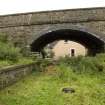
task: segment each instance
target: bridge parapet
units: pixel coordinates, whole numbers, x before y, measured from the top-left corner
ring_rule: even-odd
[[[75,23],[82,22],[97,21],[105,21],[105,7],[101,7],[103,8],[93,8],[77,9],[64,10],[54,11],[48,11],[40,12],[24,13],[20,14],[6,15],[0,16],[0,27],[11,27],[9,26],[14,27],[14,26],[35,25],[48,24],[69,23]]]

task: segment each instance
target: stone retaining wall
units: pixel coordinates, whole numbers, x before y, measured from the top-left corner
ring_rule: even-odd
[[[29,74],[34,70],[35,70],[37,63],[30,63],[32,64],[22,65],[13,66],[6,68],[5,68],[1,70],[0,71],[0,90],[8,86],[13,84],[14,83],[28,74]]]

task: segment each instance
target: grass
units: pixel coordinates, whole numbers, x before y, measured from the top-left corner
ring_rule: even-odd
[[[85,73],[73,72],[72,68],[64,64],[60,64],[62,65],[50,66],[46,67],[46,69],[42,72],[35,71],[30,75],[26,77],[17,83],[1,91],[0,92],[0,105],[105,105],[105,75],[103,72],[99,72],[91,74],[87,72]],[[63,93],[61,89],[65,87],[70,87],[75,89],[75,93]]]

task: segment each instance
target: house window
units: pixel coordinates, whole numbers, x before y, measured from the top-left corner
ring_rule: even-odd
[[[75,49],[71,49],[71,56],[75,56]]]

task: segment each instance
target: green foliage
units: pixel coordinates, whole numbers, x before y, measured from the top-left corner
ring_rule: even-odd
[[[8,36],[5,34],[0,34],[0,60],[4,61],[2,60],[6,61],[4,60],[10,60],[12,62],[17,62],[18,60],[21,55],[20,53],[20,49],[15,47],[14,46],[13,44],[8,41]]]
[[[52,65],[52,61],[49,61],[49,59],[38,59],[40,68],[43,72],[39,72],[37,71],[32,74],[21,81],[1,91],[0,92],[0,105],[105,105],[105,54],[99,54],[94,57],[85,57],[81,56],[75,57],[71,57],[71,58],[67,56],[65,58],[61,58],[57,61],[57,65]],[[30,57],[25,58],[21,56],[19,48],[15,48],[10,42],[1,38],[0,45],[0,67],[3,66],[13,64],[27,64],[33,62],[32,58],[32,57],[28,58]],[[65,87],[70,87],[74,89],[76,93],[68,93],[66,94],[62,92],[62,88],[64,88]],[[35,59],[35,57],[33,57],[33,59]],[[18,58],[22,57],[21,58],[21,59]]]
[[[105,72],[105,54],[99,54],[94,57],[85,57],[81,56],[75,57],[70,57],[72,58],[65,56],[67,57],[59,59],[59,63],[62,64],[64,64],[68,66],[73,69],[74,72],[83,73],[88,73],[92,74],[98,72]]]
[[[0,60],[9,60],[14,62],[18,61],[18,60],[20,56],[20,49],[19,48],[15,48],[12,44],[8,43],[4,43],[0,42]]]
[[[0,33],[0,68],[7,66],[18,64],[27,64],[33,62],[32,58],[28,56],[29,57],[24,57],[22,53],[21,52],[22,49],[18,47],[16,47],[13,45],[14,44],[10,42],[7,35],[2,33],[1,35]],[[29,55],[29,51],[27,54]]]
[[[105,79],[105,74],[100,74],[98,73],[93,75],[85,74],[87,73],[82,74],[78,74],[72,71],[73,70],[68,67],[70,66],[64,65],[60,65],[56,66],[52,74],[48,74],[47,72],[33,72],[33,74],[29,75],[25,78],[17,83],[1,91],[0,92],[0,105],[105,105],[105,85],[104,87]],[[63,93],[61,89],[66,87],[70,87],[74,89],[75,91],[75,93]],[[56,72],[56,71],[58,71],[57,75]],[[57,76],[58,74],[58,78]]]
[[[48,59],[40,59],[39,61],[40,65],[39,63],[40,71],[44,71],[46,68],[47,67],[51,64],[53,64],[50,62],[53,62]]]
[[[76,57],[69,58],[69,57],[62,58],[58,61],[59,63],[59,65],[48,65],[52,62],[49,62],[49,60],[40,60],[40,64],[39,65],[44,69],[43,72],[39,72],[37,71],[32,74],[19,82],[1,91],[0,92],[0,104],[3,105],[35,105],[33,104],[38,105],[104,105],[105,103],[105,75],[104,71],[105,59],[105,54],[99,54],[94,57],[84,57],[80,56],[76,58]],[[69,87],[74,89],[75,91],[75,93],[63,93],[61,89],[65,87]],[[20,61],[26,62],[28,61],[24,59]],[[101,72],[100,69],[103,69]]]
[[[71,82],[72,80],[73,78],[73,80],[76,79],[73,73],[73,70],[69,67],[64,64],[59,64],[61,65],[57,66],[57,76],[56,77],[60,80],[64,82]]]
[[[11,62],[6,60],[4,61],[5,60],[0,60],[0,68],[6,67],[11,65],[9,64],[13,63]]]
[[[6,34],[2,33],[0,33],[0,42],[7,43],[8,39],[8,36]]]

